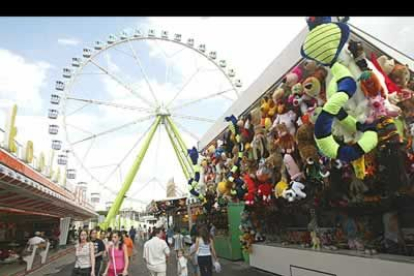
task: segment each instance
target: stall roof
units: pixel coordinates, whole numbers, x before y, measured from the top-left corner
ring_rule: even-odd
[[[85,219],[98,216],[89,205],[76,202],[73,194],[46,178],[26,164],[4,150],[0,148],[0,212],[7,212],[31,214],[55,217],[72,217],[76,219]]]

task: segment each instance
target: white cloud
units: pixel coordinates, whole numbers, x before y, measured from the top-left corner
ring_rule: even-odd
[[[4,49],[0,49],[0,96],[2,100],[6,100],[10,103],[18,103],[19,107],[23,108],[25,112],[30,111],[38,112],[41,111],[42,105],[42,95],[41,91],[45,88],[47,72],[52,66],[44,61],[32,62],[17,54]]]
[[[73,38],[59,38],[58,40],[58,44],[68,46],[78,46],[80,43],[81,42],[77,39]]]

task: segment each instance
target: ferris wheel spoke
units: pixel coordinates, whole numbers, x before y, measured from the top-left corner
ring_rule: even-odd
[[[71,100],[83,102],[88,103],[85,105],[91,104],[95,104],[100,105],[109,106],[126,110],[130,110],[146,112],[150,113],[152,112],[150,109],[141,107],[133,106],[122,104],[110,102],[99,100],[90,99],[73,97],[67,97],[68,100]]]
[[[148,77],[142,65],[141,61],[138,56],[130,41],[131,40],[128,40],[128,44],[130,48],[133,55],[133,57],[137,63],[144,77],[145,82],[146,82],[154,100],[155,100],[155,102],[158,106],[158,101],[154,91],[151,85]]]
[[[155,180],[157,181],[157,179],[158,178],[154,177],[152,178],[143,185],[137,189],[137,190],[130,194],[132,195],[127,197],[132,198],[134,197],[140,192],[148,186],[151,182]]]
[[[224,96],[225,93],[235,90],[233,89],[235,88],[231,88],[231,89],[226,90],[215,93],[201,98],[195,99],[189,102],[181,104],[181,105],[174,106],[170,109],[171,111],[181,109],[188,106],[195,104],[199,102],[213,98],[219,96]]]
[[[185,119],[196,121],[199,121],[213,123],[217,121],[209,118],[198,117],[194,116],[189,116],[181,114],[172,114],[171,116],[173,117]]]
[[[138,123],[141,122],[143,122],[150,119],[154,117],[154,115],[149,115],[151,116],[144,117],[116,127],[103,131],[97,134],[94,134],[70,144],[73,146],[80,143],[87,141],[91,139],[97,138],[105,135],[122,129]]]
[[[116,163],[113,163],[105,165],[93,166],[88,169],[100,169],[110,167],[116,166],[118,164]]]
[[[89,134],[93,134],[93,133],[87,130],[84,130],[84,129],[69,123],[66,123],[66,126],[68,126],[78,130],[85,133]]]
[[[83,105],[70,113],[66,115],[68,117],[73,115],[80,111],[90,104],[91,103],[87,103]]]
[[[91,149],[95,141],[95,137],[91,142],[82,159],[84,163],[85,161],[86,163],[86,160]]]
[[[201,68],[197,68],[197,69],[185,83],[181,89],[176,93],[172,100],[171,99],[167,105],[168,108],[177,98],[181,93],[188,85],[189,84],[190,84],[194,77],[200,72]]]
[[[173,120],[174,124],[179,128],[188,134],[192,137],[197,141],[200,141],[200,138],[195,134],[190,131],[182,125],[180,124],[175,120]]]
[[[139,144],[146,135],[150,130],[153,124],[151,124],[146,130],[133,145],[126,153],[123,157],[120,162],[117,163],[116,167],[108,176],[103,183],[104,184],[106,184],[109,180],[111,176],[115,173],[118,167],[122,165],[124,161],[128,158],[133,151]]]
[[[112,79],[116,82],[122,86],[127,90],[150,106],[153,106],[153,104],[142,96],[137,92],[130,87],[130,86],[126,84],[116,76],[112,73],[95,62],[96,61],[90,60],[90,62],[100,69],[102,71]]]

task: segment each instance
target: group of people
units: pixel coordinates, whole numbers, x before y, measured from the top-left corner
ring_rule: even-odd
[[[218,265],[218,260],[214,245],[213,239],[207,226],[198,225],[193,232],[192,240],[193,242],[189,250],[185,250],[184,241],[184,237],[177,228],[175,231],[175,235],[171,238],[172,232],[170,228],[166,234],[164,228],[154,228],[153,232],[154,236],[144,244],[144,249],[143,256],[151,276],[165,276],[167,271],[167,262],[170,257],[171,252],[170,247],[174,249],[177,259],[177,268],[178,276],[211,276],[213,272],[213,264]]]
[[[185,247],[184,237],[178,229],[166,231],[162,226],[154,226],[149,233],[143,247],[143,258],[147,268],[151,276],[166,276],[167,270],[167,263],[171,256],[171,251],[174,250],[177,261],[177,268],[178,276],[211,276],[213,272],[213,267],[218,265],[218,260],[211,231],[205,225],[195,225],[192,230],[192,244],[190,248]],[[78,241],[76,245],[76,259],[73,271],[72,276],[128,276],[128,268],[133,256],[135,239],[137,234],[141,236],[141,230],[136,231],[133,227],[128,233],[126,230],[120,231],[109,229],[105,232],[97,228],[91,230],[83,229],[78,233]]]
[[[122,230],[124,231],[113,230],[109,227],[107,232],[101,231],[99,227],[96,228],[89,231],[86,229],[80,230],[78,237],[78,242],[75,247],[76,257],[75,265],[71,276],[109,276],[128,275],[128,271],[129,263],[132,258],[134,250],[134,244],[136,233],[136,231],[132,226],[129,232]]]

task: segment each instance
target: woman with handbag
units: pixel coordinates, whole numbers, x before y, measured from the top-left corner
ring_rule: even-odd
[[[72,271],[72,276],[95,276],[95,263],[94,248],[93,244],[89,242],[88,238],[88,234],[86,230],[81,230],[79,234],[79,243],[75,246],[76,250],[76,260],[73,272]]]
[[[195,249],[196,255],[197,253],[198,258],[197,258],[201,276],[211,276],[213,269],[213,258],[215,266],[218,266],[218,260],[214,246],[214,243],[206,226],[203,226],[199,231],[199,235],[196,241]]]
[[[102,276],[117,276],[121,275],[124,276],[128,275],[128,271],[129,261],[127,248],[123,241],[122,235],[120,231],[112,232],[111,241],[112,241],[109,245],[107,251],[109,257],[108,264]]]

